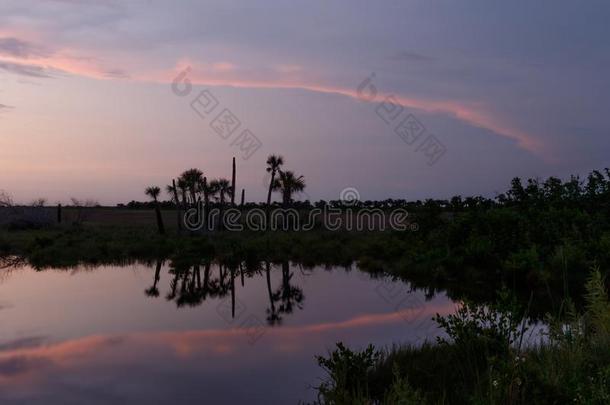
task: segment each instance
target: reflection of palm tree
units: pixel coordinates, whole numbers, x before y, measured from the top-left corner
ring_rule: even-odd
[[[262,276],[262,263],[236,261],[232,256],[219,261],[217,267],[210,259],[198,260],[176,258],[171,261],[169,273],[172,277],[166,297],[167,301],[174,301],[178,307],[200,305],[209,298],[218,298],[222,299],[231,295],[231,314],[233,318],[239,310],[236,287],[237,279],[242,271],[246,278],[250,278],[254,274]],[[304,297],[302,290],[297,286],[291,284],[293,275],[288,261],[281,264],[281,285],[274,290],[272,286],[271,275],[272,266],[270,262],[264,262],[264,268],[269,305],[266,311],[268,325],[281,325],[284,315],[294,312],[295,308],[302,308]],[[145,291],[148,296],[159,296],[158,287],[160,269],[163,263],[158,261],[153,285]],[[218,274],[214,271],[218,266]]]
[[[290,282],[293,275],[290,271],[289,262],[282,262],[282,285],[273,295],[273,301],[280,302],[279,311],[281,313],[289,314],[292,313],[295,305],[300,309],[302,309],[302,304],[304,297],[302,290],[298,287],[290,285]]]
[[[170,282],[170,290],[165,297],[169,301],[175,301],[177,306],[181,307],[185,305],[192,306],[197,306],[203,301],[200,268],[199,263],[191,264],[193,262],[183,262],[173,261],[170,273],[174,274],[174,278]]]
[[[174,277],[170,282],[170,290],[166,296],[166,299],[169,301],[173,300],[176,296],[177,294],[176,290],[177,290],[179,275],[180,277],[180,271],[176,270],[178,269],[173,269],[172,271],[174,275]]]
[[[204,276],[202,290],[202,299],[205,300],[207,296],[209,287],[210,271],[210,263],[209,261],[205,263]]]
[[[153,297],[158,297],[159,295],[159,291],[157,287],[157,283],[159,282],[160,278],[160,273],[162,262],[158,259],[156,263],[156,268],[154,277],[154,281],[152,286],[145,290],[145,294],[148,296]]]
[[[235,271],[236,267],[229,267],[219,264],[219,274],[215,277],[210,259],[203,261],[203,278],[201,274],[201,260],[185,259],[176,258],[172,260],[169,272],[173,277],[170,281],[170,288],[166,295],[167,301],[174,301],[178,307],[199,305],[208,298],[222,298],[231,293],[235,295],[234,285]],[[231,278],[230,283],[227,279],[229,276],[229,269]]]
[[[192,266],[192,273],[189,266],[184,273],[180,293],[180,294],[176,300],[177,305],[180,307],[184,305],[193,306],[197,306],[202,302],[200,268],[199,263]]]
[[[276,311],[271,285],[270,272],[270,265],[267,260],[265,269],[266,275],[267,287],[270,304],[270,308],[267,311],[268,316],[267,317],[268,324],[272,326],[278,324],[280,324],[282,320],[280,316]]]
[[[241,285],[243,288],[245,283],[244,274],[244,269],[241,262],[239,263],[240,275],[241,281]]]
[[[231,301],[232,307],[231,305],[232,311],[232,318],[235,318],[235,302],[236,298],[235,293],[235,270],[233,266],[230,267],[231,281]]]
[[[164,234],[165,232],[164,226],[158,202],[158,197],[161,191],[158,186],[153,186],[145,188],[145,194],[151,197],[154,201],[156,217],[158,228],[160,234]]]

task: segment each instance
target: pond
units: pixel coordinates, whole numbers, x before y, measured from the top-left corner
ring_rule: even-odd
[[[264,264],[255,270],[231,269],[212,263],[178,269],[166,262],[148,264],[36,270],[26,265],[3,269],[0,274],[0,402],[54,404],[87,403],[182,403],[188,401],[211,403],[288,404],[316,400],[315,388],[325,376],[315,361],[315,355],[325,355],[339,340],[356,349],[372,343],[378,347],[388,347],[397,343],[420,343],[441,333],[431,319],[435,314],[453,313],[457,306],[441,293],[427,300],[422,291],[410,291],[409,284],[384,277],[375,278],[354,268],[306,268],[290,263]]]

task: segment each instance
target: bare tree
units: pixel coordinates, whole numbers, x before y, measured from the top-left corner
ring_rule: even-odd
[[[90,208],[99,206],[98,202],[92,199],[82,200],[73,197],[69,200],[71,200],[71,207],[76,208],[76,216],[72,223],[76,224],[80,224],[86,220],[89,216],[90,212]]]
[[[46,205],[47,201],[47,199],[45,198],[37,198],[30,203],[30,206],[35,207],[43,207]]]
[[[10,207],[14,206],[12,198],[8,193],[3,190],[0,190],[0,207]]]

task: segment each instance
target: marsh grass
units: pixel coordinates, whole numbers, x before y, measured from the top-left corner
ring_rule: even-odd
[[[586,286],[584,311],[578,313],[567,299],[562,314],[548,317],[548,334],[537,344],[524,344],[526,311],[520,310],[501,293],[502,300],[496,304],[485,308],[465,303],[455,315],[435,318],[448,337],[438,339],[437,343],[427,342],[420,346],[399,346],[386,351],[377,351],[370,347],[364,352],[354,352],[341,345],[328,358],[320,357],[317,362],[328,372],[328,379],[319,388],[319,402],[326,404],[523,404],[610,404],[610,305],[602,274],[595,268],[590,274]],[[352,375],[345,371],[356,370]]]

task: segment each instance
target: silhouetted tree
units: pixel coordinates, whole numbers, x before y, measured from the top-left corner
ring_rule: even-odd
[[[191,204],[195,204],[197,200],[197,194],[203,181],[203,173],[200,169],[192,168],[185,171],[180,175],[179,182],[182,180],[186,189],[188,190]]]
[[[278,171],[280,171],[282,166],[284,162],[283,157],[279,155],[270,155],[267,159],[267,166],[266,171],[271,174],[271,176],[268,191],[266,208],[267,212],[267,218],[269,218],[269,214],[270,210],[271,200],[273,189]]]
[[[155,204],[155,210],[157,222],[158,230],[161,235],[165,234],[165,230],[158,201],[158,197],[161,191],[158,186],[152,186],[146,188],[145,193],[152,198]]]
[[[180,233],[182,230],[182,218],[180,210],[180,203],[178,195],[178,190],[175,179],[172,179],[172,185],[169,185],[166,187],[167,191],[175,205],[177,221],[178,232]]]
[[[225,196],[231,197],[232,192],[232,188],[230,182],[226,179],[221,178],[214,180],[210,183],[211,188],[216,191],[219,195],[219,228],[222,229],[222,223],[223,213],[225,201]]]
[[[274,181],[272,189],[276,191],[281,193],[282,197],[283,206],[286,207],[292,202],[292,197],[294,193],[303,191],[306,186],[303,176],[297,176],[291,171],[279,171],[279,178]]]
[[[233,157],[232,162],[232,170],[231,191],[231,206],[235,206],[235,200],[234,202],[235,197],[236,187],[236,164],[235,157]]]
[[[187,210],[188,206],[187,199],[187,189],[188,187],[186,182],[183,178],[179,177],[177,183],[178,190],[180,190],[180,194],[182,198],[182,200],[183,210]]]

